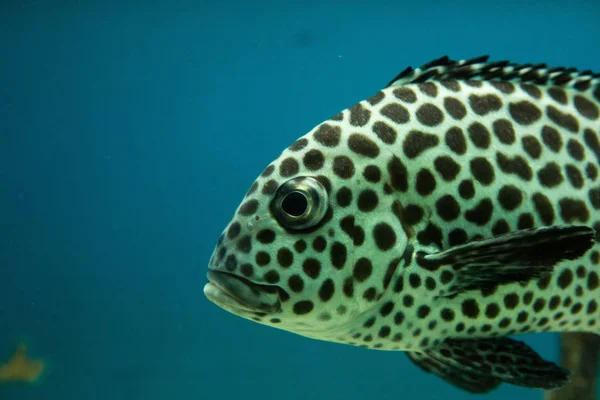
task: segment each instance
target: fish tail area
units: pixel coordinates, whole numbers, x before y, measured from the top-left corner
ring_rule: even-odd
[[[561,366],[566,368],[572,371],[571,382],[563,388],[546,394],[545,400],[555,400],[578,399],[583,400],[596,398],[595,390],[596,384],[596,378],[598,374],[598,365],[600,349],[600,336],[592,333],[561,333],[560,358]]]

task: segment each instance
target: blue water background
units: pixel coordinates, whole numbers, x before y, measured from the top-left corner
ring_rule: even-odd
[[[254,178],[281,150],[318,123],[377,91],[407,65],[415,66],[445,54],[461,59],[490,53],[494,58],[600,70],[600,3],[596,1],[378,1],[226,2],[194,1],[0,1],[0,360],[7,359],[19,339],[26,339],[32,355],[49,361],[50,371],[38,386],[14,385],[0,386],[1,400],[270,399],[475,399],[412,366],[403,353],[371,351],[311,340],[242,320],[211,305],[202,295],[207,262],[217,238]],[[547,333],[524,338],[546,358],[557,359],[557,336]],[[541,392],[504,385],[485,399],[541,399]]]

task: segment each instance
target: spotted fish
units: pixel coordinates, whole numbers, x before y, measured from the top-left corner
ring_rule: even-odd
[[[503,382],[548,391],[567,384],[570,372],[542,358],[524,343],[508,337],[522,332],[573,331],[600,333],[600,249],[595,232],[600,231],[600,74],[568,68],[549,68],[542,64],[520,65],[506,61],[489,62],[487,57],[456,61],[443,56],[416,69],[407,68],[378,93],[323,122],[283,151],[257,178],[221,236],[209,262],[208,283],[203,290],[208,299],[224,309],[244,318],[311,338],[374,349],[405,351],[416,365],[469,392],[485,394]]]

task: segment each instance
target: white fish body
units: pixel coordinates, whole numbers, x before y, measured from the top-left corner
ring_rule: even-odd
[[[503,382],[545,389],[561,388],[568,380],[568,371],[544,360],[527,346],[506,336],[524,332],[571,331],[600,333],[599,247],[594,236],[600,229],[600,181],[597,173],[600,157],[600,88],[598,74],[570,69],[487,61],[486,57],[455,62],[444,57],[415,70],[408,68],[380,92],[320,124],[288,148],[256,180],[221,237],[209,264],[209,284],[204,288],[207,298],[235,315],[312,338],[376,349],[406,351],[415,364],[470,392],[488,392]]]

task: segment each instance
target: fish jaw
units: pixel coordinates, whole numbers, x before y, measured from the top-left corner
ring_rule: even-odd
[[[281,311],[281,303],[280,298],[281,288],[275,285],[249,278],[244,276],[237,260],[231,262],[231,257],[223,257],[225,253],[230,254],[235,244],[226,237],[227,229],[221,235],[208,263],[207,282],[202,290],[206,298],[219,307],[235,315],[248,319],[277,313]]]
[[[209,270],[207,277],[210,282],[204,286],[204,294],[211,302],[224,309],[237,314],[259,313],[272,314],[277,313],[281,308],[281,304],[277,292],[277,288],[273,286],[263,285],[254,283],[247,279],[236,275],[221,271],[213,270]]]

